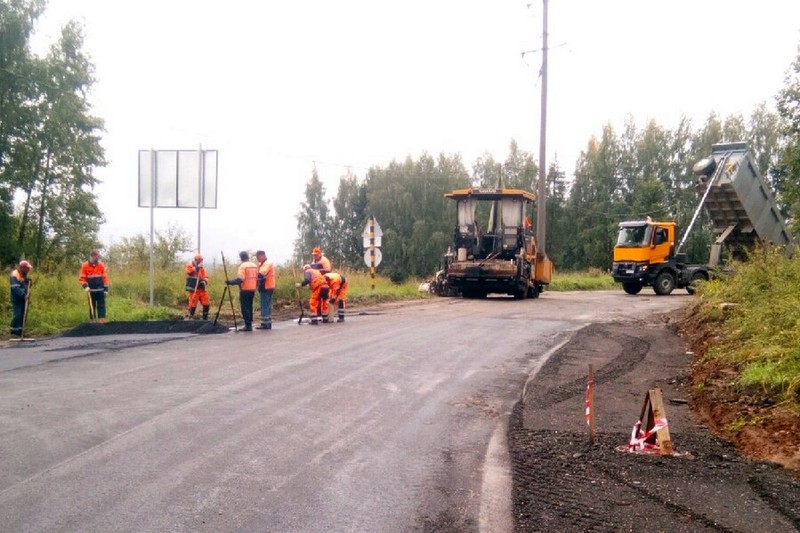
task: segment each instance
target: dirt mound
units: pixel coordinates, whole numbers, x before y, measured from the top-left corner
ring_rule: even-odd
[[[211,321],[193,320],[165,320],[161,321],[112,321],[104,323],[84,323],[79,325],[63,334],[66,337],[78,337],[100,335],[125,334],[144,334],[189,333],[207,334],[224,333],[229,331],[228,326],[220,323],[215,324]]]

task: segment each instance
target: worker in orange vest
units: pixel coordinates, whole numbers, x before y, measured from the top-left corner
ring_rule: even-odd
[[[344,322],[345,318],[346,297],[348,288],[346,277],[336,272],[330,272],[324,275],[328,283],[330,291],[329,296],[329,304],[334,305],[338,305],[337,315],[337,322]]]
[[[331,263],[329,259],[323,254],[320,247],[315,247],[312,251],[312,256],[313,260],[310,265],[313,269],[317,270],[324,275],[331,271]]]
[[[100,259],[100,252],[97,250],[93,250],[90,255],[90,259],[82,264],[80,271],[79,282],[84,289],[89,294],[90,316],[90,320],[96,320],[101,323],[106,323],[106,298],[109,288],[109,283],[106,266]]]
[[[329,321],[328,316],[328,309],[329,288],[326,278],[317,270],[306,264],[304,267],[304,278],[302,282],[295,283],[297,287],[310,286],[311,294],[309,301],[309,306],[311,314],[310,323],[313,325],[317,325],[321,319],[325,324]]]
[[[272,297],[276,284],[274,262],[269,261],[264,251],[260,250],[256,252],[256,258],[258,262],[258,290],[260,298],[260,304],[261,324],[255,329],[272,330],[271,316],[272,312]]]
[[[237,277],[231,280],[226,280],[226,285],[238,285],[240,289],[239,294],[241,312],[245,325],[242,331],[252,331],[253,311],[253,304],[255,292],[257,287],[258,267],[250,259],[248,252],[242,251],[239,255],[241,262],[237,271]]]
[[[189,293],[188,300],[187,319],[194,318],[198,303],[202,304],[202,319],[207,321],[210,307],[210,300],[207,290],[208,278],[206,270],[203,264],[203,256],[198,253],[194,255],[193,261],[189,263],[185,267],[186,281],[186,289]]]

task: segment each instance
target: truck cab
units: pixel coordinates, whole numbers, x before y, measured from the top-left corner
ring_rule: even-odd
[[[657,295],[669,294],[676,288],[686,288],[689,292],[693,292],[692,282],[709,279],[708,269],[700,265],[688,265],[684,254],[675,254],[676,235],[677,231],[675,222],[653,222],[649,217],[645,220],[623,222],[619,224],[619,231],[613,257],[612,274],[614,280],[622,283],[624,291],[630,294],[638,294],[644,286],[652,286]]]

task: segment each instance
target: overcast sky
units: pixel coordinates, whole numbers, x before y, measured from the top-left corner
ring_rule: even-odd
[[[56,40],[59,28],[71,18],[82,22],[86,33],[85,49],[95,65],[97,79],[91,98],[94,113],[106,121],[102,143],[110,165],[97,171],[99,203],[107,218],[100,235],[106,245],[121,238],[150,231],[150,210],[137,207],[137,152],[141,149],[219,149],[218,209],[202,211],[201,246],[206,257],[233,257],[241,249],[263,249],[279,263],[289,259],[297,232],[295,218],[315,164],[331,198],[348,168],[362,178],[369,167],[423,154],[460,154],[468,168],[485,152],[504,160],[511,139],[538,158],[540,113],[541,0],[345,0],[265,1],[146,0],[119,2],[104,0],[51,0],[36,34],[37,51]],[[556,158],[569,175],[580,152],[607,122],[619,128],[630,114],[641,127],[650,118],[671,129],[684,114],[698,127],[710,113],[748,115],[760,101],[772,106],[800,43],[800,2],[793,0],[618,0],[549,0],[548,163]],[[197,240],[197,210],[157,209],[154,214],[156,231],[177,223]]]

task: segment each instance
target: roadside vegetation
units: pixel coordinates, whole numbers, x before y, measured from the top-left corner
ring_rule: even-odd
[[[110,273],[110,291],[107,299],[108,319],[114,321],[178,320],[184,316],[187,294],[184,289],[185,279],[181,265],[169,269],[157,271],[154,281],[153,307],[150,307],[150,284],[148,272],[137,269],[112,269]],[[30,309],[25,334],[32,336],[43,336],[59,334],[87,321],[89,316],[87,295],[80,289],[76,272],[42,275],[34,269]],[[411,279],[397,283],[387,277],[378,275],[373,280],[369,274],[362,271],[345,272],[349,285],[348,306],[360,306],[383,302],[427,298],[432,296],[420,290],[421,280]],[[306,307],[309,295],[308,288],[297,289],[293,284],[301,279],[301,269],[282,266],[277,269],[276,288],[273,299],[273,309],[276,314],[299,311],[300,303]],[[552,291],[612,289],[616,286],[607,273],[596,269],[584,272],[557,273],[548,289]],[[8,325],[10,321],[9,278],[5,274],[0,281],[0,339],[8,338]],[[211,318],[216,314],[224,289],[224,274],[221,267],[210,271],[209,293],[212,303]],[[226,320],[230,318],[230,305],[227,296],[219,315]],[[239,312],[238,289],[233,289],[234,308]]]
[[[786,406],[800,413],[800,296],[800,259],[789,259],[777,251],[766,252],[762,251],[751,255],[746,263],[735,263],[730,276],[704,284],[684,323],[684,328],[690,330],[702,353],[697,363],[697,374],[714,376],[728,375],[738,395],[750,398],[754,404],[763,406],[778,405]],[[705,388],[709,383],[697,382],[695,388]],[[714,367],[714,372],[707,372],[708,367]]]

